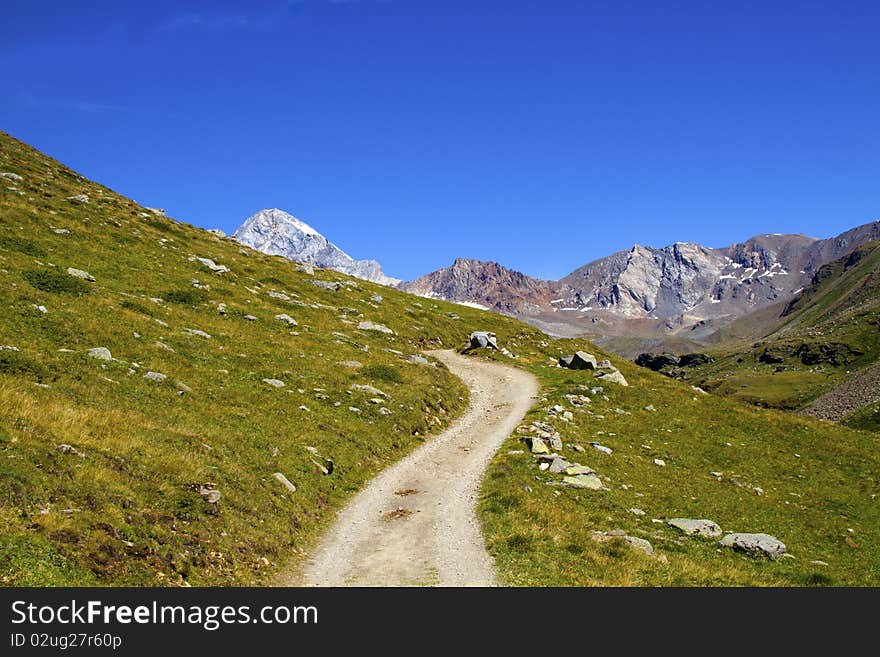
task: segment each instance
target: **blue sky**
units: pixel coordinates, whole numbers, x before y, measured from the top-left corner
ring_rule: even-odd
[[[534,276],[557,279],[586,262],[632,245],[693,241],[720,247],[763,232],[800,232],[824,238],[880,217],[880,4],[873,2],[600,2],[557,0],[314,0],[250,2],[59,2],[5,0],[0,28],[0,128],[127,196],[195,225],[232,231],[245,217],[264,207],[281,207],[309,223],[356,258],[376,257],[389,274],[409,279],[465,257],[495,260]]]

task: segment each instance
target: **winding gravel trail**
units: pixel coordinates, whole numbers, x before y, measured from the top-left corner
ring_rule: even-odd
[[[492,586],[496,583],[492,559],[486,551],[475,509],[480,483],[488,463],[503,441],[510,435],[535,401],[539,385],[531,375],[515,368],[464,357],[450,351],[431,352],[470,387],[470,408],[448,429],[378,475],[343,510],[300,573],[282,578],[282,584],[305,586]]]
[[[798,413],[836,422],[845,419],[868,404],[880,401],[880,365],[873,365],[857,374],[853,377],[815,400]]]

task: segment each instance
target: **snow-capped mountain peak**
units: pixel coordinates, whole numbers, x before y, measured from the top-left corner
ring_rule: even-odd
[[[311,226],[285,211],[276,208],[262,210],[249,217],[233,234],[233,238],[243,244],[261,252],[271,255],[279,255],[295,261],[335,270],[355,277],[390,286],[395,285],[401,281],[386,276],[378,262],[371,260],[356,260],[337,247]]]

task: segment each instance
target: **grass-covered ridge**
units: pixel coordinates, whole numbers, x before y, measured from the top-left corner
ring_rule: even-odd
[[[880,441],[876,435],[782,412],[752,407],[700,391],[620,359],[614,359],[630,384],[628,388],[601,382],[588,371],[561,370],[541,361],[529,364],[543,386],[543,398],[498,453],[484,481],[480,511],[487,541],[505,584],[538,586],[777,585],[880,585]],[[544,472],[529,451],[528,426],[534,421],[546,422],[560,433],[565,447],[555,453],[596,470],[608,490],[596,491],[557,487],[562,476]],[[717,541],[688,537],[663,522],[676,517],[712,519],[726,531],[772,534],[784,542],[793,558],[774,560],[751,557],[718,547]],[[649,541],[660,556],[653,558],[629,547],[621,540],[595,542],[591,532],[615,530]],[[562,342],[552,345],[566,354],[581,348],[603,356],[583,341]],[[549,409],[558,404],[574,417],[567,423]],[[576,405],[565,395],[590,397],[589,404]],[[609,455],[592,447],[593,442],[614,450]]]
[[[0,132],[0,174],[0,206],[0,345],[15,349],[0,349],[0,582],[7,585],[68,584],[265,584],[309,546],[337,508],[374,474],[447,424],[466,405],[467,389],[444,368],[409,361],[425,349],[459,346],[488,320],[507,341],[521,334],[535,344],[538,333],[516,322],[452,304],[424,300],[328,271],[304,272],[285,259],[266,256],[147,209],[87,179]],[[395,335],[357,328],[364,320],[389,326]],[[114,360],[90,357],[88,349],[107,347]],[[280,472],[298,488],[292,494],[272,475]],[[94,283],[68,274],[68,267],[87,271]],[[340,283],[335,290],[313,284],[314,280]],[[211,489],[221,492],[220,503],[207,502]],[[149,371],[167,376],[163,382],[144,378]],[[285,387],[275,387],[263,380],[280,380]],[[87,204],[69,198],[87,194]]]
[[[233,585],[270,583],[284,567],[293,567],[341,505],[377,472],[447,424],[466,404],[466,388],[446,370],[409,359],[427,349],[461,346],[472,329],[495,331],[501,344],[519,357],[474,353],[526,368],[537,375],[545,395],[525,422],[548,421],[563,435],[565,458],[591,466],[602,476],[608,491],[581,491],[545,485],[555,477],[541,471],[518,433],[500,450],[486,476],[480,508],[486,539],[504,582],[511,584],[877,584],[880,579],[880,513],[878,507],[880,452],[876,435],[702,395],[689,386],[613,358],[631,385],[625,388],[595,380],[589,371],[558,370],[555,359],[579,348],[602,355],[584,341],[554,341],[515,320],[473,309],[415,297],[323,270],[310,274],[281,258],[269,257],[148,210],[0,133],[0,175],[0,192],[0,347],[0,383],[0,582],[9,585],[60,584]],[[796,558],[770,562],[716,549],[715,542],[680,537],[670,528],[650,521],[675,516],[709,517],[727,530],[768,532],[782,539]],[[648,539],[667,560],[644,556],[616,541],[594,542],[589,532],[617,529]],[[557,403],[574,414],[569,423],[547,413]],[[364,321],[387,325],[394,335],[357,328]],[[566,394],[590,396],[590,403],[575,408]],[[88,349],[108,348],[114,360],[91,357]],[[68,267],[87,271],[93,282],[67,274]],[[296,486],[293,493],[273,476],[278,471]],[[591,440],[613,449],[610,456],[593,449]],[[148,371],[166,375],[162,382],[143,378]],[[67,199],[87,193],[87,204]]]

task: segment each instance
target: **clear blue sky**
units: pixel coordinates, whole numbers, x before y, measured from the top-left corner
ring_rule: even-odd
[[[196,225],[232,231],[246,216],[265,207],[280,207],[305,220],[356,258],[378,258],[389,274],[409,279],[448,264],[457,256],[496,260],[533,276],[556,278],[595,258],[637,243],[659,246],[680,240],[722,246],[762,232],[800,232],[824,238],[880,216],[880,2],[706,2],[418,0],[372,0],[79,2],[4,0],[0,28],[1,128],[127,196]]]

